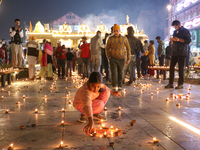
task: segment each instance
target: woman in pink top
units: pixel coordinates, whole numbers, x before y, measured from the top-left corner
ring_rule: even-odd
[[[104,107],[106,104],[110,95],[110,94],[114,95],[118,97],[121,97],[121,92],[115,93],[114,93],[107,87],[103,84],[102,83],[102,75],[98,72],[92,72],[89,79],[87,83],[85,83],[82,87],[78,89],[75,95],[73,105],[77,110],[81,112],[81,116],[79,120],[81,122],[86,123],[87,118],[88,120],[88,124],[85,126],[84,131],[90,133],[95,129],[94,127],[94,123],[93,118],[95,119],[107,121],[105,120],[107,119],[100,114],[103,111]]]

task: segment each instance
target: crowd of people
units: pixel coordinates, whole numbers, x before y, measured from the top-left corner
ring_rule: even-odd
[[[149,42],[141,37],[134,37],[134,30],[131,26],[127,28],[127,35],[124,36],[120,34],[120,25],[114,24],[109,35],[107,32],[104,39],[102,39],[101,31],[97,31],[95,36],[91,39],[89,44],[86,36],[82,37],[77,49],[65,48],[65,45],[61,45],[61,41],[57,41],[57,47],[51,47],[51,43],[44,39],[43,42],[42,59],[39,60],[39,54],[40,46],[37,42],[37,38],[31,35],[30,40],[26,45],[26,52],[24,56],[27,60],[29,67],[29,79],[35,79],[35,64],[40,61],[41,69],[37,79],[44,77],[48,80],[53,80],[53,75],[57,70],[58,77],[64,79],[72,76],[72,72],[77,70],[79,75],[82,75],[83,78],[89,78],[89,76],[93,71],[102,73],[104,76],[106,81],[112,85],[114,91],[121,91],[123,83],[129,85],[135,84],[136,78],[145,78],[149,75],[150,77],[155,75],[154,69],[148,69],[148,66],[155,66],[156,55],[155,52],[154,40],[150,40]],[[0,49],[0,65],[7,64],[12,64],[13,67],[20,67],[22,64],[22,46],[23,30],[20,26],[20,20],[15,18],[15,26],[10,28],[11,41],[8,46],[4,43]],[[164,41],[162,41],[160,35],[155,38],[158,43],[157,54],[159,62],[159,66],[167,66],[174,65],[175,62],[170,63],[172,56],[177,55],[173,50],[172,46],[177,44],[171,39],[166,49]],[[177,20],[173,23],[177,26],[177,31],[183,28]],[[182,86],[182,79],[183,73],[180,73],[181,79],[180,83]],[[127,83],[125,79],[128,75],[129,80]],[[173,78],[171,76],[170,84],[171,86]],[[173,76],[172,70],[169,74]],[[159,74],[163,74],[162,69]],[[178,67],[184,66],[184,64]]]
[[[29,78],[32,80],[36,78],[35,73],[35,64],[40,60],[41,69],[37,79],[44,77],[48,80],[53,80],[54,73],[57,73],[60,79],[64,79],[72,76],[72,71],[77,71],[80,76],[84,79],[89,78],[88,82],[78,89],[74,98],[73,106],[82,113],[79,119],[80,122],[84,122],[88,119],[88,123],[84,129],[87,132],[91,132],[94,128],[93,118],[106,121],[106,118],[100,114],[102,111],[110,95],[111,94],[120,98],[123,83],[129,85],[135,84],[136,78],[146,78],[148,74],[153,77],[155,73],[153,69],[148,69],[148,66],[154,66],[156,58],[154,40],[150,40],[149,42],[141,37],[136,38],[134,35],[134,30],[131,26],[127,28],[127,35],[124,36],[120,34],[120,26],[114,23],[110,34],[105,34],[105,38],[101,40],[101,31],[97,31],[95,36],[91,39],[90,43],[86,42],[89,40],[84,36],[81,40],[77,50],[65,47],[65,45],[61,45],[60,41],[57,42],[57,47],[52,47],[50,42],[45,39],[43,41],[42,58],[39,60],[39,55],[40,45],[36,42],[37,40],[35,36],[31,36],[30,41],[26,43],[26,52],[24,56],[27,55],[27,59],[29,67]],[[184,67],[185,59],[188,55],[188,45],[191,41],[191,36],[188,30],[182,26],[178,20],[174,20],[172,25],[175,29],[173,36],[170,39],[169,45],[165,50],[165,43],[162,41],[160,35],[155,38],[158,43],[157,54],[159,62],[159,66],[170,66],[170,71],[169,84],[164,87],[166,88],[173,88],[174,72],[174,67],[178,62],[179,70],[179,79],[177,89],[182,89],[184,80]],[[22,63],[22,46],[23,30],[20,26],[20,19],[15,19],[15,27],[10,28],[11,42],[9,46],[3,44],[0,50],[0,65],[5,64],[12,64],[13,67],[21,67]],[[112,85],[112,90],[103,84],[103,80],[102,73],[106,81]],[[129,81],[126,83],[125,77],[129,75]],[[162,69],[159,74],[163,74]]]

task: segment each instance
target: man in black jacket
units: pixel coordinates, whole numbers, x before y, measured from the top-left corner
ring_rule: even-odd
[[[142,43],[143,37],[138,37],[139,45],[139,50],[137,51],[136,58],[136,62],[137,72],[138,78],[140,78],[141,64],[141,53],[145,53],[144,49],[143,48],[143,44]]]
[[[127,28],[127,31],[128,35],[126,35],[127,39],[128,39],[131,50],[131,57],[129,65],[130,77],[130,81],[129,79],[128,85],[134,84],[132,83],[135,82],[136,78],[135,77],[135,69],[136,55],[138,52],[140,48],[139,41],[134,35],[134,33],[133,26],[132,28],[131,26]]]
[[[172,54],[170,68],[170,73],[169,84],[164,87],[167,88],[173,88],[174,74],[174,66],[175,68],[177,61],[178,63],[179,71],[179,75],[178,86],[174,89],[181,89],[183,88],[184,76],[184,64],[185,58],[188,54],[188,47],[187,49],[188,44],[191,42],[191,36],[189,30],[188,30],[182,26],[181,26],[179,21],[177,20],[176,20],[172,22],[172,26],[176,29],[173,34],[173,38],[170,38],[171,42],[173,43],[172,48]]]

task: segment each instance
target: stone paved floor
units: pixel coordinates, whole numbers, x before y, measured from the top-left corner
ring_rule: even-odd
[[[64,150],[70,149],[85,150],[158,150],[162,149],[173,150],[185,149],[190,150],[196,150],[200,149],[200,136],[168,118],[172,116],[199,129],[200,129],[200,92],[200,86],[192,85],[190,100],[186,101],[185,98],[181,99],[175,99],[169,98],[168,103],[165,99],[170,96],[171,93],[178,94],[182,93],[187,94],[189,85],[185,84],[183,90],[167,90],[162,87],[166,82],[159,83],[159,81],[155,79],[147,80],[136,81],[139,83],[148,84],[152,84],[151,88],[145,89],[141,92],[142,87],[124,86],[128,92],[122,94],[122,98],[118,98],[111,96],[106,106],[109,110],[102,112],[108,119],[106,126],[114,125],[122,129],[124,134],[120,136],[112,138],[96,138],[87,136],[82,130],[85,125],[78,122],[79,114],[68,101],[72,100],[77,89],[74,88],[75,83],[68,81],[68,83],[64,80],[58,80],[54,86],[55,88],[50,92],[49,88],[53,81],[29,82],[31,81],[18,81],[9,88],[9,87],[4,88],[4,91],[0,91],[0,95],[5,97],[0,99],[0,149],[5,149],[13,142],[15,150],[23,150],[27,149],[32,150],[47,150],[58,149],[60,142],[63,141],[66,146]],[[159,143],[154,145],[152,140],[155,136],[159,141]],[[128,125],[132,120],[136,120],[136,123],[132,126]],[[71,93],[67,99],[67,91],[65,88],[66,86]],[[113,147],[109,147],[109,142],[115,142]],[[65,126],[60,125],[62,120],[66,122]],[[121,105],[122,109],[120,112],[116,109]],[[36,115],[34,111],[36,107],[39,111]],[[65,108],[65,113],[61,112],[61,108]],[[6,109],[10,110],[8,114],[5,114]],[[25,126],[25,129],[20,129],[19,126]],[[12,93],[10,95],[6,94],[8,90]],[[175,106],[180,102],[180,107]],[[36,124],[36,126],[32,128],[32,124]],[[23,99],[23,95],[26,95],[25,99]],[[47,100],[43,97],[47,95]],[[97,123],[95,127],[100,127]],[[158,87],[160,91],[156,91]],[[20,104],[16,104],[16,102],[20,102]],[[152,92],[154,95],[150,96]],[[26,87],[28,84],[29,88]]]

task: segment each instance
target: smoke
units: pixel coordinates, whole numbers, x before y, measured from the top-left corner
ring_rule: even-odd
[[[123,13],[122,7],[121,9],[117,10],[101,10],[103,11],[96,15],[94,14],[90,14],[86,15],[83,19],[85,23],[89,26],[91,31],[96,31],[97,26],[101,23],[102,20],[103,24],[105,24],[109,32],[110,32],[110,29],[115,23],[120,24],[126,24],[126,17],[128,14]],[[110,18],[107,18],[108,17]]]

